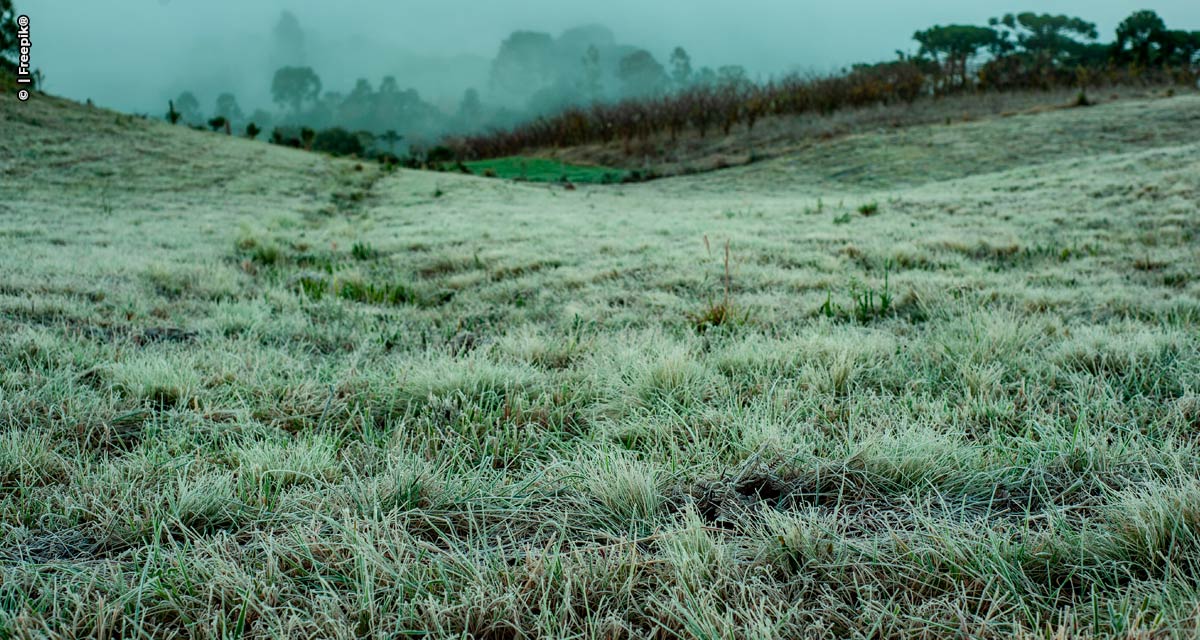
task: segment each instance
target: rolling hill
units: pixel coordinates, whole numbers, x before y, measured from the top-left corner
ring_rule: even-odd
[[[748,166],[639,184],[563,187],[400,170],[178,128],[42,96],[29,103],[0,98],[0,636],[387,637],[882,637],[1143,636],[1195,632],[1200,602],[1200,464],[1195,433],[1200,425],[1200,96],[1190,94],[881,130],[863,130],[787,150]]]

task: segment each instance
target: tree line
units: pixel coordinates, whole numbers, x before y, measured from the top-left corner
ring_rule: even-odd
[[[912,102],[918,98],[964,92],[1077,87],[1082,90],[1104,84],[1135,82],[1196,82],[1200,32],[1170,29],[1154,11],[1138,11],[1120,23],[1111,41],[1101,42],[1096,25],[1077,17],[1028,12],[995,17],[985,25],[939,25],[914,33],[917,51],[884,63],[855,65],[843,72],[822,77],[791,75],[762,82],[751,81],[743,67],[695,68],[687,50],[676,46],[663,65],[647,50],[618,44],[610,31],[600,26],[574,28],[555,38],[543,33],[517,31],[504,41],[491,65],[487,102],[477,89],[466,89],[455,111],[448,113],[424,100],[415,90],[402,88],[394,76],[385,76],[377,85],[360,78],[348,93],[326,90],[314,68],[297,64],[277,68],[270,89],[277,111],[245,114],[232,93],[220,94],[207,118],[194,94],[185,91],[169,104],[168,121],[255,137],[267,131],[271,142],[344,155],[408,156],[410,164],[420,164],[428,158],[470,160],[516,155],[530,149],[645,140],[658,135],[674,140],[688,131],[703,137],[715,132],[727,135],[741,125],[751,130],[765,117],[811,113],[825,114],[844,108]],[[275,31],[295,33],[299,28],[294,17],[287,13]]]
[[[566,87],[562,76],[540,87],[524,84],[517,78],[535,64],[526,56],[523,64],[505,61],[512,50],[503,48],[492,83],[526,87],[525,109],[486,105],[477,89],[466,89],[456,111],[449,114],[422,99],[414,89],[402,89],[393,76],[385,76],[376,88],[368,79],[359,79],[349,94],[324,90],[324,83],[313,68],[305,66],[281,66],[273,75],[270,91],[277,111],[257,110],[247,115],[232,92],[219,93],[212,109],[206,113],[194,92],[184,91],[168,102],[167,121],[201,130],[241,134],[252,139],[269,130],[269,139],[274,143],[343,155],[386,154],[422,154],[444,136],[519,126],[545,114],[559,113],[582,100],[604,103],[604,95],[615,95],[630,99],[645,99],[700,87],[730,86],[748,82],[745,69],[739,66],[692,69],[689,54],[680,46],[672,52],[670,70],[657,62],[647,50],[635,49],[621,57],[610,79],[599,69],[599,50],[592,45],[585,54],[578,83]]]
[[[320,144],[315,134],[305,135],[306,130],[344,129],[337,137],[343,150],[356,148],[354,140],[368,141],[386,138],[386,143],[367,146],[381,152],[427,145],[444,137],[515,127],[541,116],[552,115],[576,104],[658,96],[700,85],[714,85],[742,81],[747,75],[743,67],[731,65],[718,68],[694,68],[687,50],[677,46],[664,66],[646,49],[619,44],[611,30],[597,24],[567,30],[557,37],[538,32],[516,31],[503,41],[491,66],[484,92],[474,88],[464,90],[456,108],[436,107],[411,88],[402,88],[394,76],[385,76],[378,85],[361,77],[348,93],[329,90],[315,69],[298,61],[278,67],[271,78],[270,93],[276,110],[245,112],[232,92],[219,93],[212,109],[204,109],[194,92],[184,90],[168,104],[167,119],[173,122],[216,131],[244,132],[250,137],[269,130],[271,139],[303,147]],[[295,15],[284,11],[274,31],[279,59],[304,60],[304,34]]]
[[[995,91],[1076,87],[1082,91],[1102,84],[1168,82],[1196,85],[1200,50],[1200,31],[1171,30],[1154,11],[1137,11],[1120,23],[1112,42],[1100,42],[1096,25],[1076,17],[1028,12],[995,18],[986,25],[939,25],[913,34],[920,50],[912,56],[899,52],[897,61],[856,65],[842,73],[826,77],[789,76],[761,83],[750,82],[744,75],[719,76],[706,82],[684,83],[671,93],[653,92],[617,101],[566,107],[554,116],[540,117],[512,128],[452,138],[446,142],[458,159],[480,159],[515,155],[530,149],[564,147],[621,140],[629,143],[659,135],[675,138],[688,129],[703,137],[716,130],[728,135],[738,125],[751,130],[767,115],[826,114],[839,109],[914,101],[921,96],[938,96],[967,91]]]

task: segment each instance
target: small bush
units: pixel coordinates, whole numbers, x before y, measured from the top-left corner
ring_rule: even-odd
[[[362,156],[364,149],[360,137],[355,135],[340,127],[335,127],[316,134],[311,145],[312,150],[328,153],[335,156]]]
[[[342,283],[337,294],[343,299],[368,304],[383,304],[396,306],[418,302],[418,297],[413,290],[402,284],[383,284],[365,283],[351,280]]]
[[[891,309],[894,298],[890,290],[889,276],[885,273],[885,280],[883,290],[878,292],[868,287],[858,291],[853,294],[855,305],[855,317],[859,322],[864,323],[887,315]]]
[[[272,244],[255,247],[251,255],[252,259],[255,263],[266,266],[274,265],[280,262],[281,258],[281,252],[277,246]]]
[[[455,161],[455,152],[447,146],[436,146],[428,151],[425,158],[426,163],[433,165],[438,164],[449,163]]]
[[[293,277],[290,281],[292,288],[298,292],[315,301],[321,300],[328,291],[329,287],[329,279],[318,273],[305,272]]]
[[[262,242],[251,236],[246,236],[239,240],[236,246],[238,252],[254,263],[263,266],[273,266],[282,262],[283,255],[278,245],[273,242]]]
[[[282,146],[286,146],[299,149],[303,147],[303,142],[301,136],[301,131],[292,127],[277,127],[272,130],[271,139],[272,143]]]
[[[377,257],[378,253],[370,244],[359,242],[353,245],[351,253],[353,258],[360,261],[364,261],[371,260]]]
[[[169,109],[166,116],[168,122],[173,125],[177,124],[182,119],[182,114],[176,110],[175,106],[173,101],[169,101]]]
[[[850,290],[851,303],[848,311],[835,301],[831,291],[827,291],[826,299],[818,310],[818,314],[833,320],[853,320],[863,324],[888,316],[895,311],[896,299],[890,285],[890,274],[892,266],[890,261],[885,264],[884,282],[881,290],[852,283]]]

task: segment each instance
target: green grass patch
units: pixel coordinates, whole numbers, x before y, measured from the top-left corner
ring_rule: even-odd
[[[463,163],[475,175],[533,182],[567,182],[583,184],[612,184],[622,182],[629,175],[628,171],[604,167],[573,165],[550,159],[521,157],[508,157],[502,158]]]

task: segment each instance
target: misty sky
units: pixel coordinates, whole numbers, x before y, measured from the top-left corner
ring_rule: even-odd
[[[891,59],[896,49],[915,50],[910,37],[915,30],[939,23],[985,23],[989,16],[1025,10],[1077,15],[1097,23],[1106,41],[1121,18],[1138,9],[1153,8],[1173,27],[1200,31],[1200,0],[1187,0],[917,0],[479,0],[173,0],[16,0],[17,10],[31,15],[34,65],[44,70],[47,91],[81,100],[91,97],[100,105],[132,111],[160,111],[160,102],[186,88],[202,93],[221,90],[237,91],[245,108],[268,106],[269,73],[262,49],[282,9],[289,9],[299,18],[327,89],[347,89],[357,76],[389,74],[389,61],[402,53],[445,58],[465,55],[464,66],[494,57],[503,38],[516,28],[557,33],[585,22],[609,25],[620,42],[647,47],[662,61],[673,46],[682,45],[690,51],[697,65],[743,64],[754,74],[772,74],[794,69],[828,71],[853,62]],[[429,99],[448,100],[464,80],[456,78],[442,93],[431,78],[407,79],[397,72],[401,86],[418,86]],[[361,51],[373,51],[368,60],[346,59]]]

